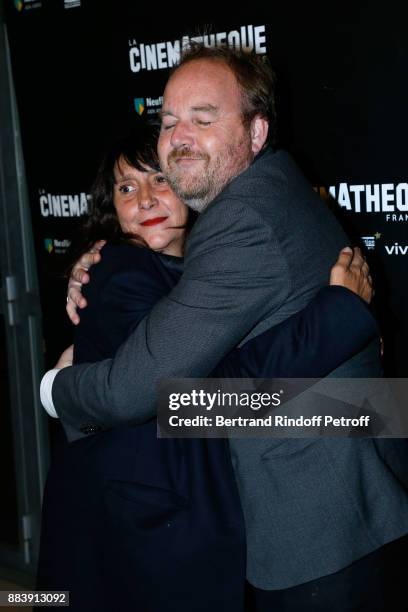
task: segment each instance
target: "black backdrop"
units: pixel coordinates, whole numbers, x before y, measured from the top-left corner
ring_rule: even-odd
[[[408,140],[408,44],[405,9],[386,3],[317,2],[301,7],[300,3],[278,2],[266,13],[253,2],[246,10],[229,18],[179,16],[176,25],[169,19],[182,9],[170,6],[166,14],[153,5],[141,11],[140,3],[90,0],[16,0],[8,3],[6,15],[20,116],[39,269],[44,319],[44,329],[49,365],[70,340],[71,332],[64,310],[66,283],[67,249],[86,206],[90,185],[103,150],[113,136],[125,132],[134,121],[151,117],[159,110],[164,85],[182,37],[206,34],[210,43],[217,40],[252,47],[259,53],[267,53],[278,77],[279,143],[293,154],[310,180],[335,211],[355,241],[364,244],[376,283],[376,304],[385,340],[387,373],[391,376],[408,376],[408,169],[406,147]]]

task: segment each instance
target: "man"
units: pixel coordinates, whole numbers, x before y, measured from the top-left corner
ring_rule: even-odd
[[[201,214],[187,242],[184,275],[174,290],[160,302],[121,348],[115,359],[47,374],[44,388],[55,375],[51,399],[70,439],[124,422],[142,422],[155,413],[157,381],[167,377],[205,376],[232,347],[255,336],[301,309],[327,280],[328,270],[347,239],[333,217],[309,186],[287,154],[267,147],[268,130],[274,136],[273,80],[268,67],[255,57],[226,50],[198,48],[189,51],[171,76],[165,90],[159,151],[162,168],[176,193]],[[255,610],[285,609],[320,610],[363,610],[386,609],[389,595],[376,591],[373,599],[362,576],[378,563],[366,556],[408,532],[408,501],[403,464],[406,452],[405,441],[321,440],[286,440],[278,446],[276,440],[231,440],[231,450],[246,521],[248,556],[247,578],[254,588]],[[380,376],[378,344],[370,346],[336,371],[337,376]],[[350,574],[355,585],[350,592]]]

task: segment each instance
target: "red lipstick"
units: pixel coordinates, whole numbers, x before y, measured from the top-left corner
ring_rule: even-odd
[[[145,226],[152,226],[161,223],[167,219],[167,217],[155,217],[157,218],[152,218],[145,221],[140,224],[140,225]]]

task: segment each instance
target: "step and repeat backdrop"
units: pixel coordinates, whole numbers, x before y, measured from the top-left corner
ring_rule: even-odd
[[[72,330],[65,315],[66,271],[70,263],[69,247],[90,201],[89,189],[104,150],[115,136],[122,135],[136,122],[154,118],[161,107],[163,90],[170,69],[177,64],[181,47],[191,39],[203,39],[206,45],[226,44],[268,55],[278,79],[279,145],[290,151],[314,187],[340,219],[355,244],[363,244],[376,284],[375,305],[384,336],[386,369],[389,376],[408,376],[408,78],[408,45],[405,9],[386,3],[312,3],[311,8],[281,1],[271,4],[268,13],[253,1],[244,12],[232,14],[228,20],[212,16],[190,16],[178,8],[143,7],[134,1],[62,0],[13,0],[6,5],[6,18],[21,126],[42,295],[45,342],[49,366],[70,341]]]

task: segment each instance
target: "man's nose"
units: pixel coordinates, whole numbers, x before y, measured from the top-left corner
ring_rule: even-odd
[[[172,130],[171,135],[171,145],[175,148],[180,148],[184,146],[192,147],[194,143],[194,133],[193,126],[188,122],[178,121]]]

